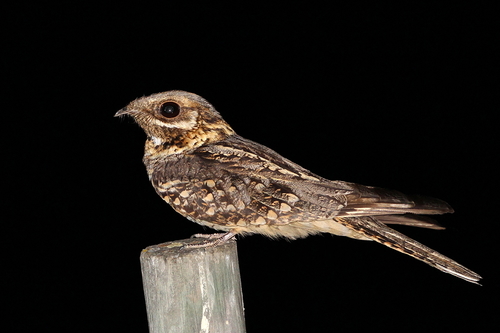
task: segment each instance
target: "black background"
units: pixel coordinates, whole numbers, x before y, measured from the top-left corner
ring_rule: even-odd
[[[104,2],[96,7],[84,2],[53,5],[24,3],[3,10],[2,75],[5,85],[2,104],[4,184],[3,255],[7,310],[4,322],[9,332],[26,332],[45,328],[54,331],[87,331],[148,332],[139,263],[140,250],[150,245],[187,237],[204,229],[178,215],[158,197],[149,183],[141,160],[145,134],[130,120],[113,118],[114,113],[136,97],[173,89],[192,91],[208,99],[240,135],[259,142],[324,177],[430,195],[444,199],[455,208],[455,214],[439,217],[447,231],[417,230],[403,227],[398,229],[480,273],[484,278],[482,288],[458,279],[376,244],[326,235],[291,242],[269,240],[257,235],[238,240],[238,244],[248,332],[360,331],[365,329],[447,331],[457,328],[484,332],[499,325],[497,305],[499,286],[497,234],[498,230],[496,161],[498,154],[498,34],[493,9],[457,3],[453,5],[412,3],[407,5],[292,3],[181,4],[167,0],[160,5]]]

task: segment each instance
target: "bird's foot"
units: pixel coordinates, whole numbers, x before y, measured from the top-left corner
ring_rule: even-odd
[[[197,248],[214,247],[225,243],[234,238],[236,234],[229,232],[225,233],[203,234],[195,234],[190,237],[193,238],[204,238],[204,241],[194,244],[187,244],[182,247],[187,248]]]

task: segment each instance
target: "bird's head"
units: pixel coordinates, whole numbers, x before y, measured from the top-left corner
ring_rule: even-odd
[[[235,133],[210,103],[198,95],[188,92],[175,90],[156,94],[136,99],[115,114],[115,116],[131,115],[147,135],[149,140],[156,146],[163,146],[170,149],[174,152],[179,152],[198,147],[202,145],[224,139]]]

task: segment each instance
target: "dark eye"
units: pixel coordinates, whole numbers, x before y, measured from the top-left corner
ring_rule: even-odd
[[[166,102],[160,106],[160,114],[165,117],[168,118],[173,118],[177,116],[180,112],[180,107],[178,104],[171,102]]]

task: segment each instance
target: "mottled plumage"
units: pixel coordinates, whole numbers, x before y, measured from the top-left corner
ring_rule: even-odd
[[[300,238],[319,233],[327,233],[365,240],[373,240],[418,259],[441,270],[471,282],[481,280],[480,276],[447,257],[386,226],[386,224],[402,224],[435,229],[443,229],[434,220],[413,214],[438,214],[454,212],[445,201],[421,196],[408,196],[396,191],[325,179],[288,160],[267,147],[238,136],[209,103],[198,95],[182,91],[169,91],[137,99],[115,115],[131,115],[147,134],[144,161],[150,179],[157,193],[178,212],[194,222],[226,232],[206,241],[204,245],[214,245],[227,240],[238,234],[250,234],[257,233],[272,237]]]

